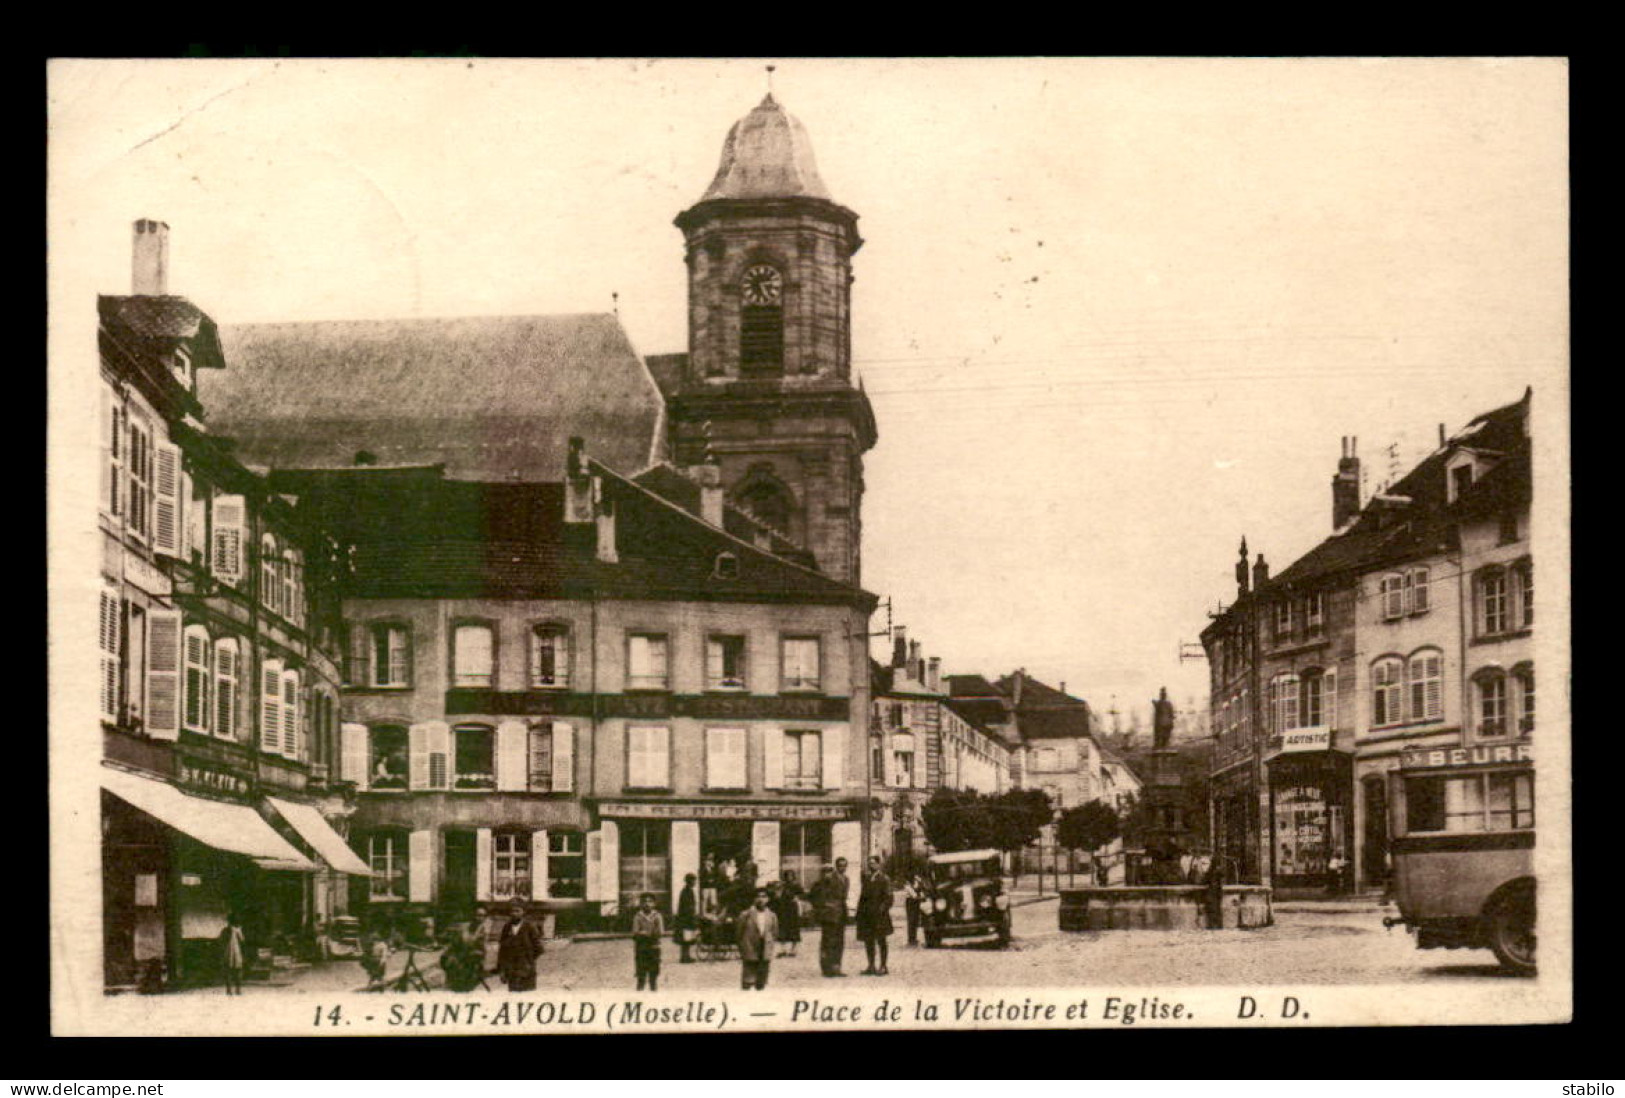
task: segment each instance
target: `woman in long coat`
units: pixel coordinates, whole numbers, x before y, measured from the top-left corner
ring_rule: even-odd
[[[530,991],[535,989],[537,961],[544,949],[541,933],[534,925],[526,921],[523,906],[516,904],[511,910],[510,919],[502,928],[499,944],[497,967],[502,979],[510,991]]]
[[[801,937],[801,918],[799,889],[793,878],[787,877],[778,885],[774,898],[773,908],[778,921],[778,938],[780,945],[780,956],[794,956]]]
[[[856,915],[856,934],[865,944],[868,966],[863,973],[867,975],[888,975],[888,939],[894,929],[890,913],[893,902],[893,894],[890,882],[881,869],[881,860],[877,857],[871,857],[861,885]]]

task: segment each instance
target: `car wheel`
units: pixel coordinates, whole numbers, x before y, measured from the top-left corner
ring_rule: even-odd
[[[1498,901],[1488,914],[1488,933],[1490,946],[1501,965],[1509,971],[1521,974],[1533,974],[1536,970],[1535,957],[1536,951],[1535,900],[1532,890],[1524,890],[1508,896]]]

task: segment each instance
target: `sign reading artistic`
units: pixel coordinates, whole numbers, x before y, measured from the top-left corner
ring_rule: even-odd
[[[1532,762],[1532,744],[1525,743],[1457,748],[1446,748],[1406,751],[1401,757],[1401,767],[1407,769],[1467,766],[1521,762]]]
[[[1325,726],[1299,728],[1284,732],[1280,738],[1281,742],[1280,750],[1284,753],[1293,752],[1329,750],[1331,745],[1331,729]]]
[[[656,818],[690,820],[719,819],[742,820],[790,820],[799,821],[844,820],[852,818],[851,806],[836,804],[797,805],[747,804],[607,802],[599,806],[599,815],[606,818]]]
[[[850,716],[851,700],[845,697],[733,694],[676,695],[668,694],[598,694],[596,715],[607,718],[626,717],[646,719],[676,717],[708,719],[845,720]],[[540,691],[495,691],[471,689],[453,689],[446,692],[446,710],[448,714],[587,716],[594,714],[594,695]]]
[[[250,790],[249,780],[238,774],[183,757],[178,762],[177,776],[181,785],[211,792],[247,796]]]

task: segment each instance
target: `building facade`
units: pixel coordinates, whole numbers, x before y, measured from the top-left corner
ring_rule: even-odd
[[[215,940],[230,914],[238,915],[254,955],[294,956],[310,950],[318,925],[345,907],[347,875],[365,871],[342,842],[349,802],[330,782],[338,714],[337,623],[333,544],[299,509],[240,463],[203,425],[197,373],[226,367],[213,321],[187,299],[167,294],[168,226],[142,220],[135,225],[134,293],[99,300],[101,472],[98,518],[102,535],[99,684],[102,752],[104,978],[109,988],[197,981],[215,976]]]
[[[1389,779],[1408,760],[1470,747],[1528,754],[1525,725],[1533,725],[1533,667],[1529,648],[1533,579],[1528,539],[1529,477],[1526,393],[1524,400],[1479,417],[1451,439],[1440,428],[1440,448],[1361,507],[1355,441],[1347,438],[1333,486],[1333,533],[1273,580],[1264,564],[1238,565],[1238,597],[1202,634],[1210,669],[1216,747],[1211,796],[1216,845],[1242,876],[1290,892],[1386,887],[1389,879]],[[1529,789],[1503,791],[1520,812]]]

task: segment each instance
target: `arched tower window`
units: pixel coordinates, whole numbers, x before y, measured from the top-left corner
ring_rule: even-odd
[[[746,269],[740,283],[741,316],[740,325],[740,373],[742,377],[778,377],[784,373],[783,281],[780,272],[770,264],[754,264]]]
[[[737,504],[764,523],[783,533],[790,533],[795,506],[794,500],[787,488],[775,478],[755,477],[745,484],[735,496]]]

